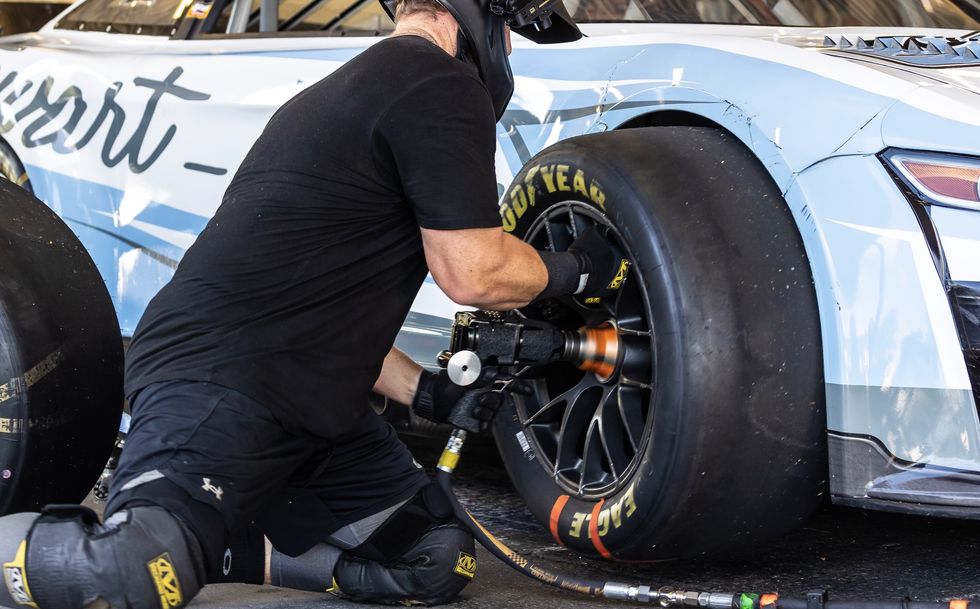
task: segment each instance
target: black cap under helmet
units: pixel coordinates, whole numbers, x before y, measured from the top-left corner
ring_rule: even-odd
[[[539,43],[567,42],[579,39],[582,35],[559,0],[437,0],[454,17],[467,44],[467,53],[476,65],[481,79],[489,91],[497,120],[501,117],[513,93],[514,81],[507,53],[505,27],[509,25],[515,32]],[[397,0],[380,0],[386,11],[393,19]]]

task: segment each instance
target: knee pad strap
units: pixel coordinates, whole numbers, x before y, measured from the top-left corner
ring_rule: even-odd
[[[43,609],[75,609],[95,604],[100,599],[114,609],[178,609],[185,606],[202,587],[204,579],[204,562],[199,545],[182,523],[164,509],[156,507],[138,507],[118,512],[101,525],[93,511],[80,506],[49,506],[35,522],[28,537],[26,557],[26,572],[34,602]]]

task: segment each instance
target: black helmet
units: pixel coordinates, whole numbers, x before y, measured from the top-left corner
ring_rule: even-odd
[[[497,120],[501,117],[513,93],[514,80],[508,59],[504,26],[510,26],[514,32],[536,42],[546,44],[578,40],[582,35],[562,4],[562,0],[437,0],[454,17],[467,44],[469,54],[490,94]],[[394,19],[396,0],[381,0],[386,12]]]

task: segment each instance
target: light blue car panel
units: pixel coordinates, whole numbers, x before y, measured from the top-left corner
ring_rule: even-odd
[[[813,30],[788,28],[623,24],[583,26],[588,39],[547,48],[516,39],[512,62],[517,81],[514,98],[498,126],[497,175],[504,204],[510,179],[533,154],[562,139],[619,128],[639,117],[669,109],[703,117],[734,133],[757,157],[782,191],[797,223],[810,260],[820,316],[827,400],[834,494],[848,500],[876,502],[894,482],[851,448],[836,450],[848,438],[867,438],[885,461],[980,472],[980,421],[946,288],[911,205],[877,155],[889,146],[980,156],[980,68],[922,69],[823,48],[823,37],[928,34],[961,35],[965,32],[855,28]],[[245,152],[277,107],[354,56],[375,39],[286,38],[179,41],[114,34],[67,32],[47,28],[37,35],[7,39],[0,57],[0,128],[25,165],[36,193],[71,223],[103,272],[125,333],[131,333],[149,298],[169,279],[182,254],[213,213]],[[935,207],[931,211],[954,281],[979,281],[980,212]],[[446,343],[446,328],[454,306],[430,280],[424,285],[398,343],[427,363]],[[54,104],[64,94],[75,99],[57,112]],[[950,502],[980,508],[958,495]],[[90,129],[93,135],[82,147],[78,141]],[[78,123],[72,127],[68,113],[78,111]]]

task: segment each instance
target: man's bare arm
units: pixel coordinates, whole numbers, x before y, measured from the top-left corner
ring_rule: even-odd
[[[402,352],[393,347],[384,360],[381,372],[374,386],[374,391],[396,402],[407,405],[412,405],[422,368]]]
[[[429,270],[439,287],[454,301],[461,304],[489,310],[504,310],[522,307],[530,302],[542,292],[548,283],[548,272],[538,253],[529,245],[498,228],[451,230],[434,230],[422,228],[421,233]]]

